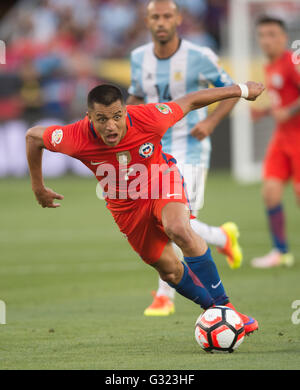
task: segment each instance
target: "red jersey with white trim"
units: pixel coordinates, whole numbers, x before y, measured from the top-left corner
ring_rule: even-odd
[[[170,165],[177,162],[172,156],[162,153],[161,139],[167,130],[184,117],[180,106],[173,102],[133,106],[127,106],[127,133],[118,145],[111,147],[105,144],[95,130],[87,117],[75,123],[64,126],[50,126],[44,131],[43,138],[45,147],[51,151],[66,154],[79,160],[87,166],[95,175],[106,193],[105,197],[109,209],[113,211],[126,211],[131,209],[135,202],[135,197],[140,198],[161,197],[161,193],[157,194],[157,186],[152,184],[158,179],[160,183],[165,172],[170,169]]]
[[[288,106],[296,102],[296,101],[300,96],[300,65],[294,64],[293,61],[293,53],[287,50],[280,58],[273,62],[268,64],[265,66],[266,84],[270,96],[272,108],[276,109]],[[284,123],[277,124],[277,129],[287,131],[300,131],[300,113]]]

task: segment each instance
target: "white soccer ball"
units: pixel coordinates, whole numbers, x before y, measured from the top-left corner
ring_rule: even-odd
[[[243,322],[238,314],[233,310],[225,306],[216,306],[207,310],[198,317],[195,326],[195,336],[196,340],[201,347],[203,349],[207,352],[219,351],[220,352],[232,352],[240,346],[244,339],[245,333]]]

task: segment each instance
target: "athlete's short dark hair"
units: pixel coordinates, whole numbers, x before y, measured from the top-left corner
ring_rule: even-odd
[[[180,12],[180,7],[179,3],[175,0],[149,0],[147,6],[149,6],[153,1],[154,3],[157,2],[170,1],[174,3],[178,12]]]
[[[257,20],[256,25],[259,26],[267,24],[276,24],[280,26],[286,33],[287,29],[285,22],[282,19],[275,17],[265,15],[263,16],[262,16]]]
[[[94,88],[89,92],[87,102],[89,110],[94,108],[94,103],[103,104],[101,105],[109,106],[119,100],[124,106],[125,102],[124,97],[121,91],[117,86],[110,84],[103,84]]]

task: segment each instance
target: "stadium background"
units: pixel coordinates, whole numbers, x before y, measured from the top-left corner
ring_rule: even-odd
[[[129,56],[131,50],[149,40],[150,36],[145,28],[144,19],[146,0],[22,0],[1,4],[0,38],[6,45],[6,64],[0,64],[0,177],[26,175],[27,171],[24,149],[24,133],[26,129],[42,120],[46,123],[59,124],[77,120],[85,115],[86,95],[89,89],[99,82],[111,82],[119,84],[126,94],[130,81],[130,71]],[[229,0],[179,0],[183,13],[183,24],[180,29],[181,36],[198,44],[210,47],[221,57],[221,64],[233,76],[230,41]],[[231,169],[233,160],[231,118],[226,118],[219,126],[213,135],[212,169]],[[266,1],[250,8],[252,21],[258,14],[273,9],[273,14],[284,15],[289,27],[292,41],[299,35],[299,11],[294,2],[274,2]],[[58,163],[54,163],[52,157],[46,156],[44,172],[46,176],[54,176],[63,174],[69,171],[86,176],[89,172],[79,164],[61,156]],[[272,127],[272,121],[268,119],[256,125],[253,131],[253,160],[261,162]],[[263,80],[261,57],[255,43],[253,28],[249,37],[253,51],[251,56],[250,75],[254,80]]]
[[[239,352],[227,357],[203,355],[193,339],[193,324],[199,314],[196,306],[177,296],[175,316],[158,321],[144,318],[142,312],[151,299],[149,292],[156,287],[157,277],[153,271],[145,266],[122,238],[102,202],[97,202],[95,192],[96,180],[66,174],[72,172],[85,177],[87,171],[68,157],[45,153],[44,166],[48,185],[66,196],[59,210],[43,210],[35,203],[27,173],[24,139],[25,130],[35,122],[64,123],[81,118],[85,113],[86,92],[95,84],[104,81],[119,83],[126,92],[130,80],[129,55],[131,49],[149,40],[142,17],[146,0],[26,0],[1,3],[0,39],[6,43],[6,64],[0,64],[0,276],[0,298],[7,303],[7,326],[1,328],[0,369],[64,368],[155,369],[241,368],[300,369],[299,327],[291,323],[291,303],[300,298],[299,283],[299,261],[293,269],[260,271],[251,269],[249,259],[265,252],[270,248],[259,184],[240,186],[230,175],[232,152],[231,118],[224,120],[213,136],[212,172],[208,179],[205,206],[201,213],[202,220],[216,225],[230,219],[238,223],[242,233],[241,239],[245,256],[243,267],[235,272],[230,271],[219,254],[214,250],[214,256],[231,297],[239,309],[255,316],[260,321],[261,331],[242,346]],[[231,74],[229,2],[225,0],[183,0],[184,20],[180,35],[197,43],[210,46],[220,55],[222,64]],[[299,1],[260,1],[259,7],[253,4],[250,18],[252,23],[257,15],[266,11],[286,17],[291,33],[291,39],[299,38],[299,13],[294,10]],[[299,235],[300,225],[290,186],[285,197],[290,243],[297,259],[300,255]],[[255,127],[254,158],[260,161],[272,129],[272,120]],[[250,38],[252,53],[250,65],[254,80],[262,80],[261,59],[252,27]],[[258,104],[267,104],[266,93]]]
[[[33,1],[18,1],[14,6],[2,14],[0,33],[1,39],[7,44],[6,65],[0,66],[0,119],[1,123],[0,132],[1,141],[0,176],[14,175],[21,176],[27,172],[23,144],[22,135],[26,129],[39,121],[51,118],[52,123],[75,121],[85,114],[85,100],[88,90],[98,82],[105,81],[118,83],[126,90],[130,82],[130,69],[128,59],[130,51],[150,39],[143,21],[146,1],[119,0],[107,1],[84,0],[78,1],[67,0],[57,1],[53,0]],[[181,1],[184,13],[181,35],[196,43],[210,47],[222,55],[226,63],[226,22],[228,10],[228,3],[222,0],[196,1]],[[212,167],[229,168],[230,162],[230,144],[229,119],[220,124],[221,131],[217,131],[213,137],[213,148]],[[86,170],[62,157],[58,169],[45,168],[45,175],[50,176],[59,175],[70,169],[84,175]],[[11,161],[15,162],[12,167]]]
[[[14,175],[21,176],[27,172],[24,150],[24,130],[39,121],[51,118],[50,124],[77,120],[85,114],[86,96],[89,89],[97,83],[105,81],[118,83],[126,91],[130,82],[129,54],[132,49],[150,40],[144,24],[145,0],[101,0],[61,1],[51,0],[35,1],[27,0],[18,2],[4,14],[0,28],[0,37],[7,44],[6,64],[0,67],[0,81],[1,85],[0,98],[0,140],[0,176]],[[225,1],[195,1],[181,1],[184,13],[184,22],[181,28],[181,35],[201,45],[209,46],[219,53],[226,46],[222,39],[228,8]],[[225,120],[213,141],[214,151],[212,161],[213,167],[229,168],[230,156],[229,120]],[[60,175],[69,170],[81,174],[87,174],[86,170],[66,157],[60,157],[59,166],[54,169],[48,166],[54,164],[50,156],[45,162],[45,176]]]

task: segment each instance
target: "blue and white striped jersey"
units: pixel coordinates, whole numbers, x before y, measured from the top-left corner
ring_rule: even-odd
[[[208,88],[210,84],[216,87],[220,87],[232,85],[233,81],[229,76],[218,64],[218,58],[211,49],[204,47],[200,47],[186,40],[182,40],[179,49],[169,59],[160,59],[155,56],[153,43],[146,44],[134,50],[131,54],[131,85],[129,89],[129,94],[139,97],[144,99],[145,103],[165,102],[178,99],[188,93]],[[190,135],[192,128],[200,121],[206,118],[207,114],[207,108],[203,108],[190,113],[173,127],[169,129],[163,138],[162,142],[164,151],[173,155],[180,164],[200,164],[207,168],[209,167],[211,147],[211,143],[209,138],[199,141]]]

